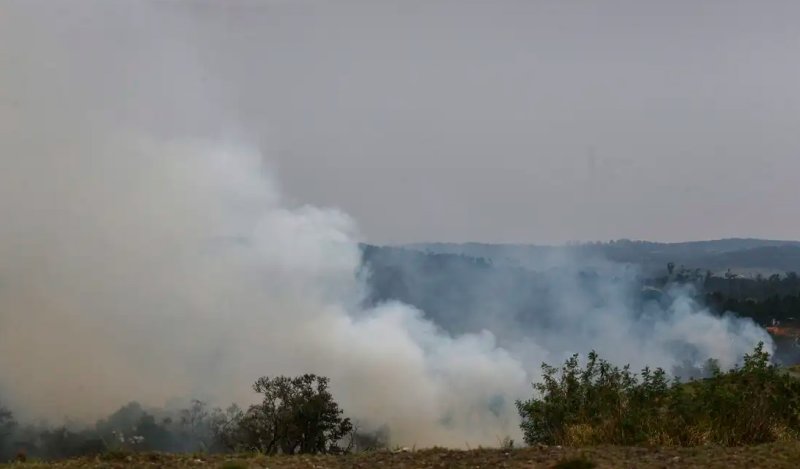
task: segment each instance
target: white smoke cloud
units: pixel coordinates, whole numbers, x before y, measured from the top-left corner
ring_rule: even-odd
[[[236,138],[218,139],[237,111],[210,70],[198,64],[190,38],[201,29],[180,7],[164,15],[137,2],[59,12],[48,3],[23,2],[14,7],[25,14],[0,17],[0,87],[3,91],[0,113],[0,395],[22,417],[97,419],[130,400],[158,406],[174,398],[199,397],[221,405],[253,400],[249,385],[257,376],[314,372],[330,377],[335,395],[349,415],[371,429],[388,425],[393,443],[423,446],[495,444],[502,436],[519,434],[513,400],[528,395],[541,361],[558,361],[571,353],[595,349],[616,362],[671,367],[683,362],[688,347],[692,361],[714,356],[729,364],[768,335],[747,321],[712,317],[680,296],[645,321],[635,316],[626,284],[601,283],[605,303],[599,306],[569,277],[552,276],[558,313],[547,328],[528,327],[512,337],[500,332],[517,326],[486,312],[488,331],[460,335],[444,332],[413,307],[396,303],[360,308],[365,294],[358,243],[361,239],[354,221],[339,210],[300,205],[284,197],[260,153]],[[27,54],[12,48],[35,24],[42,35],[25,44]],[[255,133],[246,124],[238,135]]]
[[[365,311],[358,308],[364,293],[357,230],[352,220],[340,211],[286,204],[256,153],[202,142],[162,143],[138,136],[98,137],[98,144],[63,145],[58,153],[29,153],[0,177],[2,187],[0,247],[3,262],[0,266],[0,377],[11,402],[37,416],[97,417],[132,399],[156,405],[178,396],[202,396],[218,403],[251,401],[248,384],[258,376],[314,372],[331,377],[337,397],[349,414],[369,427],[388,425],[394,442],[423,445],[495,444],[502,436],[518,434],[513,400],[525,396],[540,362],[594,347],[620,361],[674,367],[683,359],[678,343],[694,347],[698,359],[715,356],[730,364],[766,335],[752,324],[729,318],[714,318],[678,294],[669,309],[653,311],[646,322],[634,320],[625,289],[609,282],[599,285],[607,302],[599,309],[577,285],[555,275],[560,325],[518,341],[507,348],[499,347],[491,332],[453,336],[444,332],[417,310],[401,303],[387,303]]]
[[[3,288],[0,292],[0,377],[12,401],[37,415],[94,417],[134,398],[156,405],[176,396],[203,395],[221,403],[226,399],[249,402],[248,384],[262,374],[317,372],[331,377],[344,407],[354,417],[368,424],[389,424],[396,440],[446,444],[495,441],[497,435],[514,431],[512,402],[507,402],[499,419],[487,405],[494,396],[516,396],[527,384],[527,375],[518,360],[496,347],[490,334],[449,338],[412,308],[399,304],[386,304],[369,311],[355,311],[362,294],[358,238],[352,221],[341,212],[305,206],[287,208],[254,154],[196,143],[164,144],[125,136],[100,146],[62,147],[58,154],[30,155],[12,172],[3,173],[2,219],[9,220],[0,231]]]

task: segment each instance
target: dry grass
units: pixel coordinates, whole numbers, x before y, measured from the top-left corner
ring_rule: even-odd
[[[238,469],[255,468],[285,469],[404,468],[539,468],[574,467],[565,463],[581,460],[594,463],[596,468],[723,468],[727,469],[746,468],[800,468],[800,442],[786,442],[740,448],[708,447],[682,448],[589,447],[583,448],[540,447],[510,450],[482,449],[467,451],[436,449],[407,452],[380,451],[344,456],[286,456],[268,457],[256,455],[213,455],[115,454],[102,457],[47,463],[32,462],[6,465],[0,465],[1,469],[58,469],[91,468],[121,469],[134,468],[214,468]]]

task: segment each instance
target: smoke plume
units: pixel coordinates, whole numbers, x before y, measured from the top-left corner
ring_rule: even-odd
[[[257,376],[311,372],[331,377],[334,395],[348,414],[367,428],[388,427],[393,443],[427,445],[495,444],[502,437],[519,433],[513,399],[528,396],[540,362],[595,348],[614,361],[670,367],[714,356],[728,366],[767,335],[750,321],[712,317],[677,291],[667,306],[636,313],[630,304],[629,283],[600,282],[591,296],[569,276],[552,276],[555,311],[546,328],[527,327],[524,334],[505,334],[513,325],[487,311],[485,325],[474,332],[448,333],[415,308],[394,301],[363,308],[366,292],[356,223],[340,210],[298,204],[284,197],[259,147],[233,135],[250,134],[248,126],[219,125],[237,132],[208,131],[209,121],[232,119],[231,104],[202,67],[178,52],[192,51],[180,42],[159,43],[143,34],[139,23],[125,18],[160,20],[146,11],[100,11],[111,24],[121,23],[123,32],[110,32],[104,22],[71,17],[34,7],[0,25],[0,45],[31,22],[52,27],[49,34],[28,45],[30,53],[0,60],[16,62],[12,72],[0,80],[16,101],[3,104],[0,132],[0,396],[23,417],[95,419],[134,399],[152,406],[191,396],[221,404],[252,401],[249,385]],[[117,39],[87,62],[61,44],[80,45],[105,38],[107,33]],[[153,55],[157,66],[138,56],[116,57],[111,45]],[[173,81],[174,95],[137,66]],[[132,44],[131,39],[141,39],[152,49]],[[99,74],[96,61],[110,68]],[[182,22],[167,25],[180,32]],[[52,70],[43,56],[56,62]]]
[[[593,347],[615,360],[671,367],[682,363],[684,347],[693,347],[695,360],[718,356],[727,366],[767,335],[750,322],[710,316],[679,293],[666,309],[645,310],[645,317],[634,318],[628,290],[608,281],[597,286],[605,303],[597,306],[585,289],[554,273],[557,313],[543,334],[531,333],[500,348],[492,332],[447,334],[413,308],[396,302],[360,310],[364,295],[357,230],[352,220],[338,210],[286,204],[256,153],[202,142],[165,143],[131,135],[102,135],[96,144],[62,145],[57,153],[32,154],[4,161],[1,208],[0,265],[0,377],[11,402],[41,416],[96,417],[131,399],[157,405],[180,396],[198,396],[217,402],[249,402],[248,385],[256,376],[313,372],[332,377],[337,397],[352,416],[370,426],[388,425],[394,442],[455,445],[496,443],[498,436],[516,434],[513,399],[525,396],[539,363]]]

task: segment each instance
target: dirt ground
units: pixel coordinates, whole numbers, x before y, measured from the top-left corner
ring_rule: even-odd
[[[794,442],[738,448],[709,447],[691,448],[647,448],[613,447],[573,448],[547,447],[515,449],[511,450],[483,449],[464,451],[437,449],[413,451],[380,451],[344,456],[285,456],[269,457],[254,455],[182,455],[114,453],[98,457],[47,463],[30,462],[0,465],[1,469],[20,468],[148,468],[217,468],[230,469],[263,468],[277,469],[412,468],[551,468],[578,457],[592,462],[596,468],[727,468],[800,468],[800,442]],[[572,463],[560,467],[578,469],[592,467],[591,465]]]

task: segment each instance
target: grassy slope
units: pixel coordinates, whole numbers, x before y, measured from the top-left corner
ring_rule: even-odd
[[[581,449],[549,447],[517,449],[510,451],[495,449],[464,451],[434,449],[411,452],[393,452],[383,451],[344,456],[282,456],[274,457],[252,456],[202,456],[147,454],[131,455],[111,455],[99,458],[81,459],[44,464],[30,463],[15,465],[0,465],[2,469],[19,468],[110,468],[157,467],[197,468],[201,467],[234,469],[253,468],[288,469],[313,468],[317,469],[372,468],[471,468],[479,467],[494,468],[548,468],[565,459],[583,456],[596,463],[598,468],[660,468],[664,467],[689,468],[800,468],[800,441],[741,448],[704,447],[696,448],[662,448],[656,449],[617,447],[596,447]]]

